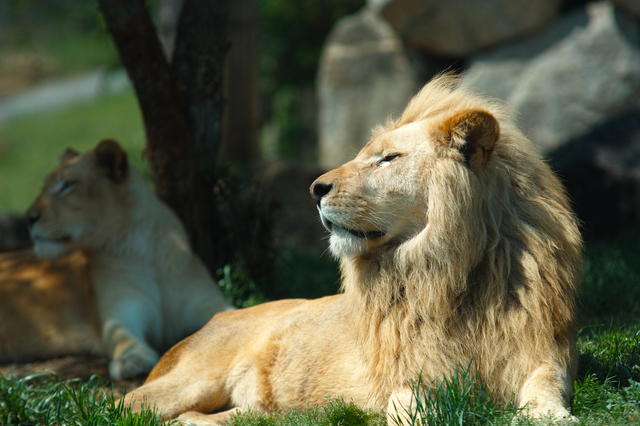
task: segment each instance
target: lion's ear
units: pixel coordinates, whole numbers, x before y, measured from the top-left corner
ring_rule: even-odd
[[[489,161],[494,150],[495,144],[499,137],[499,125],[495,117],[486,111],[473,109],[461,112],[447,119],[442,125],[438,136],[442,138],[442,142],[446,144],[450,147],[456,149],[463,155],[465,162],[470,169],[477,173],[481,172]]]
[[[99,142],[99,143],[93,151],[93,155],[97,165],[105,170],[109,179],[115,182],[120,182],[126,178],[128,170],[128,162],[126,152],[122,149],[118,143],[110,139],[106,139]]]
[[[61,164],[66,162],[71,159],[79,155],[79,153],[71,148],[67,148],[60,158],[60,162]]]

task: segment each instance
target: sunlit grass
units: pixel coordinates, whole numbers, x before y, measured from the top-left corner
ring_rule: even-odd
[[[113,392],[105,390],[99,377],[95,376],[85,382],[78,380],[61,381],[52,375],[37,375],[24,378],[17,378],[13,376],[0,377],[0,424],[28,426],[32,425],[109,426],[113,425],[130,426],[146,425],[151,426],[163,424],[156,410],[148,408],[139,413],[132,413],[131,409],[115,398]]]
[[[413,425],[447,426],[452,425],[512,425],[515,418],[522,412],[510,403],[503,404],[494,402],[491,395],[478,378],[472,371],[472,359],[467,366],[457,368],[449,377],[437,379],[432,383],[423,383],[421,379],[414,383],[412,391],[413,397],[412,407],[395,407],[395,413],[392,418],[393,424],[402,425],[408,422]]]
[[[578,343],[581,359],[580,379],[575,382],[575,395],[573,403],[573,413],[582,425],[620,426],[640,423],[640,384],[637,380],[640,373],[638,363],[640,340],[640,324],[634,327],[594,330],[580,335]],[[61,381],[51,374],[20,379],[10,376],[0,378],[0,425],[52,425],[56,424],[79,425],[155,425],[160,423],[155,410],[147,410],[140,414],[132,414],[96,376],[85,382],[77,380]],[[414,425],[553,425],[547,419],[537,420],[527,417],[526,413],[508,404],[494,404],[491,396],[467,366],[452,374],[450,378],[438,380],[430,384],[419,383],[414,389],[420,401],[409,413]],[[287,409],[272,413],[250,411],[235,416],[232,424],[240,426],[296,425],[307,426],[378,426],[386,424],[386,416],[384,412],[365,410],[339,398],[328,398],[325,405],[300,411]]]

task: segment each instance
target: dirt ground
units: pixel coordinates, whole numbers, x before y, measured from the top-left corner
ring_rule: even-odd
[[[92,375],[100,375],[104,382],[105,388],[109,389],[113,385],[114,393],[116,397],[122,396],[126,392],[133,390],[142,385],[146,377],[141,377],[131,380],[122,380],[114,381],[110,380],[108,372],[108,359],[103,357],[70,356],[51,360],[29,363],[19,363],[0,365],[0,375],[13,375],[20,378],[34,374],[47,373],[53,372],[62,380],[78,378],[85,381],[89,379]]]

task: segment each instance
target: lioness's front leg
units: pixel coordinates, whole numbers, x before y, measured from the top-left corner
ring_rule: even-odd
[[[151,267],[120,258],[108,261],[103,256],[95,260],[93,276],[98,306],[102,323],[101,338],[104,351],[110,359],[109,372],[112,379],[125,379],[148,373],[159,360],[159,356],[153,346],[158,346],[161,342],[163,320],[161,311],[162,302],[158,287],[154,280],[156,274]]]
[[[135,335],[124,326],[113,319],[108,319],[103,326],[102,335],[103,345],[106,349],[110,359],[109,366],[109,373],[111,378],[117,380],[132,378],[149,372],[159,360],[159,356],[157,352],[146,343],[143,338]]]

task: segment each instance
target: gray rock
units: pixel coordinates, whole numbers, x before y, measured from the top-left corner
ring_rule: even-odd
[[[485,0],[481,1],[459,0],[391,0],[382,7],[382,15],[408,44],[434,54],[458,57],[462,57],[499,44],[536,33],[553,21],[557,14],[562,0]]]
[[[319,163],[322,168],[332,169],[351,159],[369,139],[372,127],[384,121],[391,115],[399,115],[420,85],[418,74],[401,42],[387,23],[371,9],[365,9],[357,14],[342,19],[334,28],[328,38],[321,57],[317,83],[318,107]]]
[[[631,15],[640,20],[640,1],[636,0],[611,0],[615,5],[626,11]]]
[[[640,225],[640,108],[636,108],[595,127],[586,134],[568,142],[552,154],[550,164],[560,174],[572,200],[576,212],[583,223],[583,234],[588,240],[609,238],[631,228],[639,229]]]
[[[561,19],[542,35],[520,43],[499,48],[494,51],[474,58],[464,79],[470,85],[507,101],[520,113],[523,127],[528,136],[546,152],[552,152],[567,141],[587,132],[594,126],[638,105],[640,101],[640,25],[610,3],[603,2],[587,4],[586,9],[574,12]]]

